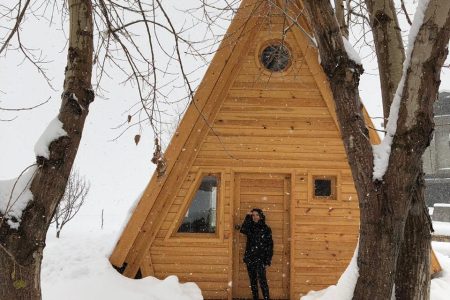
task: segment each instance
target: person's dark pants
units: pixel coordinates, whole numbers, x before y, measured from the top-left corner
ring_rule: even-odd
[[[247,269],[249,277],[253,298],[254,300],[258,300],[259,299],[257,282],[259,281],[259,284],[261,288],[263,294],[264,300],[269,300],[269,288],[267,283],[265,265],[261,262],[253,262],[247,264]]]

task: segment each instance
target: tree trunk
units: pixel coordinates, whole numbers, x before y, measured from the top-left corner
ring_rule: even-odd
[[[429,271],[425,274],[420,274],[419,270],[426,269],[429,264],[429,251],[430,235],[427,231],[430,226],[427,222],[429,218],[428,211],[422,209],[425,205],[423,180],[418,180],[412,200],[413,207],[409,210],[405,226],[402,246],[397,263],[397,275],[395,279],[395,286],[397,299],[427,299],[425,291],[429,291]],[[399,26],[394,4],[392,0],[365,0],[371,24],[380,76],[380,81],[382,93],[384,118],[388,118],[395,91],[401,78],[405,55]]]
[[[401,29],[398,23],[394,4],[392,0],[365,0],[370,19],[375,48],[377,57],[382,95],[383,103],[383,111],[385,119],[389,116],[391,103],[401,77],[403,68],[403,62],[405,58],[403,43],[401,36]]]
[[[397,263],[397,269],[395,281],[395,293],[396,299],[405,299],[416,300],[429,299],[430,295],[430,269],[431,237],[430,230],[432,225],[424,199],[424,191],[423,172],[419,176],[412,199],[411,207],[405,224],[404,237]]]
[[[39,299],[41,298],[40,283],[40,274],[42,257],[42,253],[38,250],[33,253],[33,258],[32,263],[24,265],[19,264],[15,259],[13,254],[8,252],[5,247],[0,247],[0,299],[15,299],[20,300]]]
[[[56,237],[59,238],[60,225],[59,222],[59,216],[57,215],[58,213],[58,208],[57,208],[54,215],[55,222],[56,232]]]
[[[338,21],[340,27],[341,33],[344,37],[348,39],[349,33],[348,28],[349,24],[346,23],[344,9],[344,0],[336,0],[334,1],[335,5],[336,17]]]
[[[393,133],[388,166],[382,181],[373,180],[373,151],[369,143],[367,131],[361,115],[358,89],[359,77],[363,69],[349,58],[343,44],[339,28],[330,3],[326,0],[304,0],[305,7],[311,21],[320,54],[321,64],[329,80],[336,106],[336,112],[342,137],[357,190],[360,207],[360,241],[358,255],[359,276],[355,289],[353,299],[390,299],[396,275],[398,255],[401,250],[405,225],[411,205],[413,189],[421,172],[421,156],[429,144],[433,127],[432,106],[437,96],[441,68],[447,54],[447,47],[450,31],[450,2],[442,0],[430,0],[428,7],[424,13],[424,22],[419,29],[410,55],[411,59],[406,70],[396,129]]]
[[[359,248],[358,258],[359,276],[357,284],[353,295],[353,299],[363,299],[384,300],[391,299],[391,295],[395,276],[397,255],[401,245],[401,238],[403,234],[403,228],[404,224],[400,220],[396,220],[390,215],[388,211],[385,211],[378,222],[374,221],[374,213],[371,218],[365,216],[361,218]],[[385,197],[382,201],[387,201]]]
[[[31,183],[30,189],[34,198],[23,212],[21,224],[18,230],[12,229],[7,225],[5,219],[1,219],[0,230],[0,242],[1,246],[0,257],[0,299],[24,299],[28,300],[41,299],[40,278],[42,256],[47,231],[56,208],[62,197],[78,149],[85,120],[89,110],[89,105],[94,99],[91,83],[93,44],[92,4],[90,0],[68,0],[70,26],[68,56],[65,71],[64,91],[62,95],[62,101],[58,118],[62,123],[67,135],[51,142],[49,149],[50,153],[49,158],[37,157],[38,170]]]

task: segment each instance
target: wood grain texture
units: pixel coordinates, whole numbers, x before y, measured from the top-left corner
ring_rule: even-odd
[[[247,41],[238,40],[246,46],[234,45],[241,52],[232,54],[225,49],[216,55],[196,96],[198,106],[212,128],[208,127],[196,109],[191,105],[167,150],[168,174],[162,178],[153,177],[111,259],[114,264],[132,263],[125,275],[132,276],[148,254],[156,278],[175,274],[183,281],[196,281],[206,299],[228,299],[249,291],[247,274],[241,258],[243,243],[233,225],[241,223],[245,210],[258,206],[268,211],[268,221],[274,232],[275,254],[272,269],[278,271],[269,273],[271,293],[285,299],[294,299],[311,289],[320,289],[335,283],[351,258],[357,241],[359,220],[358,201],[340,133],[337,126],[333,101],[326,78],[308,41],[297,29],[287,34],[286,42],[293,54],[293,60],[289,69],[279,74],[271,74],[259,64],[259,47],[268,40],[278,39],[282,17],[274,17],[270,20],[277,26],[269,28],[266,20],[258,18],[258,27]],[[221,212],[218,216],[219,236],[173,235],[194,190],[200,172],[216,172],[221,174]],[[337,175],[338,202],[310,201],[311,174]],[[233,20],[233,32],[246,23],[241,19],[238,26]],[[242,1],[246,6],[259,1]],[[225,53],[231,56],[227,66]],[[367,114],[366,123],[372,124]]]

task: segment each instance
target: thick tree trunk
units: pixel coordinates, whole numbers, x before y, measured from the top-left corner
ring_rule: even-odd
[[[358,89],[359,75],[363,70],[350,60],[345,50],[339,28],[330,3],[326,0],[304,0],[305,7],[311,21],[320,53],[322,67],[329,79],[336,106],[336,111],[342,136],[358,194],[361,214],[361,231],[358,255],[359,276],[354,293],[354,299],[390,299],[396,275],[398,255],[401,250],[405,225],[411,204],[412,192],[421,171],[421,157],[425,149],[429,144],[433,128],[432,105],[437,96],[441,68],[447,53],[450,30],[450,2],[442,0],[430,0],[428,7],[424,13],[424,22],[418,31],[411,55],[410,63],[406,71],[402,97],[400,102],[397,126],[390,151],[389,164],[382,181],[373,180],[373,154],[368,139],[367,131],[361,117]]]
[[[397,263],[397,274],[395,281],[396,295],[397,299],[428,299],[430,282],[429,271],[423,274],[419,271],[427,270],[429,263],[429,250],[430,238],[428,221],[429,217],[427,210],[419,209],[425,206],[425,202],[423,190],[423,181],[418,180],[412,200],[413,207],[409,210],[405,226],[402,246]],[[388,117],[395,91],[401,78],[405,55],[399,26],[394,4],[392,0],[365,0],[371,23],[379,70],[382,93],[384,117]]]
[[[7,252],[6,248],[1,247],[0,250],[0,299],[15,299],[19,300],[40,299],[41,295],[40,288],[40,274],[42,257],[42,253],[35,252],[32,264],[22,265],[17,262],[12,254]]]
[[[63,124],[63,129],[67,132],[67,136],[62,137],[52,142],[49,147],[50,154],[48,159],[44,157],[37,157],[38,170],[32,181],[30,189],[33,195],[33,200],[23,212],[22,220],[18,230],[11,229],[3,218],[0,227],[0,299],[24,299],[28,300],[41,299],[40,282],[40,276],[42,256],[47,231],[55,210],[64,193],[65,188],[77,151],[90,103],[95,99],[91,86],[93,39],[92,4],[90,0],[69,0],[68,5],[70,16],[70,27],[68,57],[65,73],[64,91],[62,95],[62,101],[58,118]]]
[[[416,300],[429,299],[430,295],[430,268],[431,236],[430,232],[431,226],[431,220],[428,213],[428,209],[425,204],[423,192],[424,190],[423,175],[421,172],[414,191],[410,210],[406,221],[403,241],[398,258],[395,282],[395,295],[397,300],[405,299]]]
[[[372,218],[366,217],[361,217],[360,234],[358,259],[359,273],[359,278],[354,293],[353,299],[364,299],[383,300],[390,299],[392,291],[395,276],[397,256],[401,245],[401,238],[403,234],[403,228],[404,224],[400,220],[396,220],[388,211],[385,211],[378,222],[374,220],[372,213]],[[381,197],[383,202],[388,199]]]

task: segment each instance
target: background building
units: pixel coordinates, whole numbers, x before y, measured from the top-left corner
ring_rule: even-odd
[[[434,107],[435,118],[434,116],[435,128],[434,135],[430,145],[425,152],[423,156],[426,188],[425,195],[428,206],[432,206],[436,203],[450,203],[450,92],[440,92],[438,101],[435,102]]]

